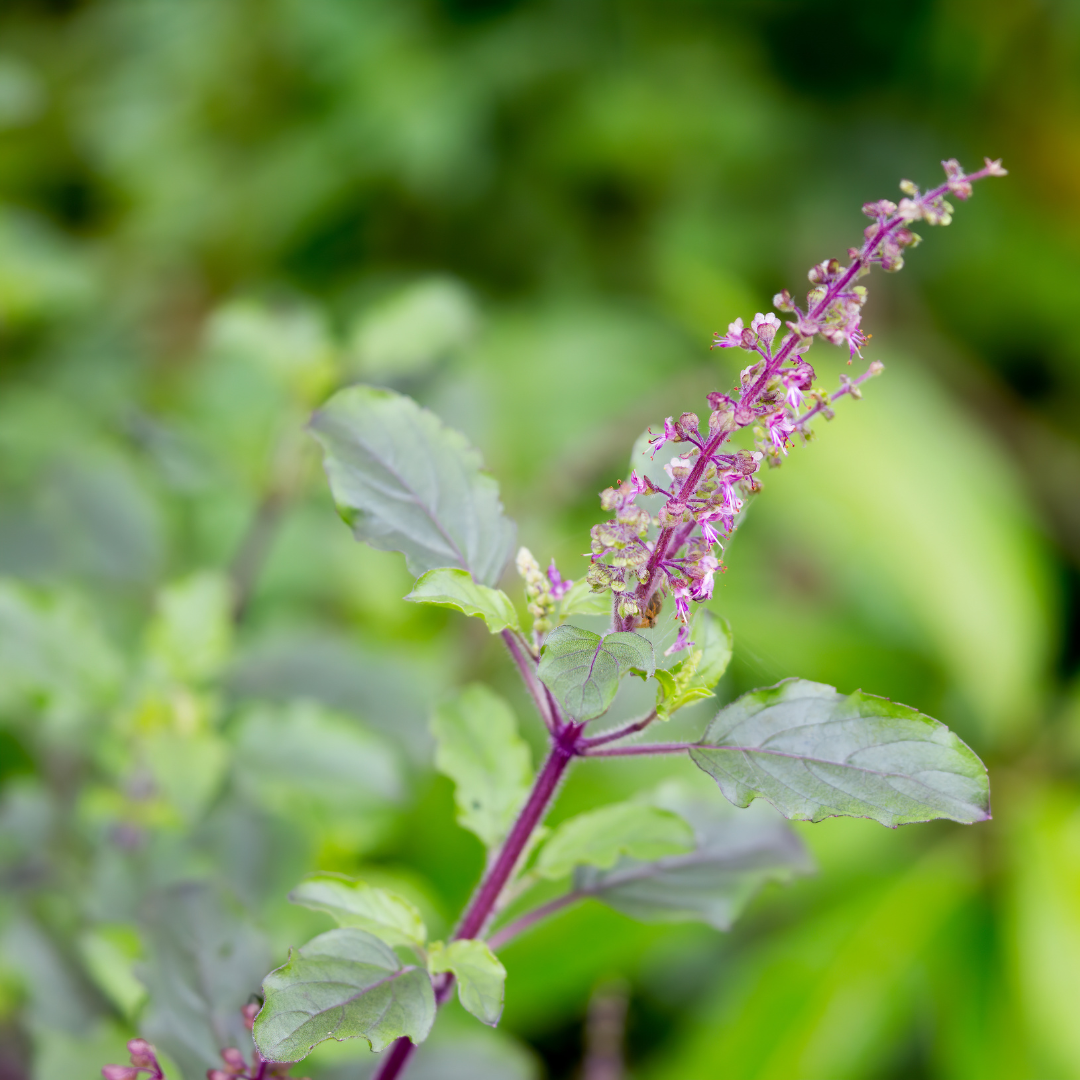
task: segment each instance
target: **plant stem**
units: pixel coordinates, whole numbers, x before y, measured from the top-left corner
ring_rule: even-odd
[[[487,943],[492,950],[496,950],[538,922],[585,897],[586,893],[574,891],[564,894],[528,912],[492,934]]]
[[[647,743],[628,746],[604,748],[584,748],[579,751],[581,756],[594,757],[637,756],[643,755],[680,752],[695,748],[709,749],[712,747],[702,747],[700,743],[694,742],[680,742],[678,743]]]
[[[654,708],[649,714],[638,720],[621,727],[596,736],[580,739],[577,745],[580,753],[586,753],[589,748],[616,741],[643,730],[656,719],[657,713]]]
[[[453,935],[451,940],[478,938],[492,916],[500,896],[519,862],[532,834],[543,818],[564,772],[572,759],[579,754],[575,744],[584,725],[571,722],[563,725],[553,739],[548,757],[536,778],[529,796],[491,868],[482,880]],[[371,1080],[396,1080],[415,1049],[414,1044],[404,1035],[393,1043]],[[436,992],[436,1004],[441,1005],[449,996],[453,983],[452,976],[446,976]]]
[[[559,731],[561,724],[557,711],[552,702],[550,694],[537,678],[535,665],[527,655],[518,636],[509,629],[504,629],[500,634],[517,666],[545,725],[554,736]]]

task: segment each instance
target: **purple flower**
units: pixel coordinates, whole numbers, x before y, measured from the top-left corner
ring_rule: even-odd
[[[714,512],[701,515],[697,519],[700,526],[703,538],[710,544],[710,546],[720,542],[720,538],[716,531],[713,527],[712,522],[722,518],[721,512]]]
[[[652,448],[652,452],[650,456],[654,457],[656,452],[667,442],[672,441],[680,441],[681,437],[676,428],[672,417],[666,417],[664,423],[664,430],[662,434],[655,437],[648,442]]]
[[[714,337],[713,347],[727,348],[734,347],[744,347],[743,334],[744,336],[744,324],[742,318],[737,318],[734,322],[730,323],[726,335],[720,335],[718,332]]]
[[[698,563],[695,569],[696,580],[692,590],[692,598],[699,601],[711,599],[713,593],[715,572],[719,569],[719,562],[713,555],[706,555]]]
[[[772,415],[767,422],[767,428],[769,436],[774,446],[786,456],[787,452],[786,444],[790,435],[794,430],[794,425],[783,410]]]
[[[690,589],[687,585],[683,585],[673,590],[673,596],[675,601],[677,617],[685,622],[689,613]]]
[[[555,600],[561,599],[571,587],[574,581],[562,579],[553,558],[547,571],[547,575],[551,588],[551,597]]]
[[[773,313],[765,314],[757,313],[751,324],[751,328],[761,341],[768,345],[770,345],[781,325],[779,318]]]
[[[695,644],[695,642],[689,640],[689,628],[685,623],[680,626],[677,638],[673,644],[666,649],[664,655],[669,656],[675,653]]]

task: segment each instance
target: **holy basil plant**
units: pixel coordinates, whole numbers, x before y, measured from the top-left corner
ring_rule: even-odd
[[[698,738],[688,741],[640,741],[683,708],[712,696],[732,654],[731,630],[708,606],[726,544],[765,464],[778,464],[813,420],[882,369],[878,362],[831,393],[819,388],[805,354],[818,334],[858,358],[866,340],[859,323],[866,290],[859,282],[875,264],[894,272],[918,240],[913,223],[948,224],[952,210],[945,197],[969,198],[972,181],[1004,173],[995,161],[969,176],[950,160],[944,184],[924,193],[905,180],[903,200],[868,203],[866,239],[844,265],[832,258],[812,268],[805,307],[784,290],[773,301],[790,319],[759,313],[747,327],[739,318],[713,344],[748,354],[735,391],[709,393],[707,419],[687,411],[646,441],[652,457],[669,443],[675,452],[661,468],[648,465],[599,497],[610,518],[592,528],[590,565],[583,579],[566,581],[552,563],[545,571],[525,547],[516,551],[516,569],[524,580],[524,611],[499,587],[515,550],[516,528],[503,511],[497,485],[465,438],[405,396],[385,389],[354,385],[334,395],[311,420],[339,512],[359,541],[403,554],[416,582],[406,601],[455,608],[500,635],[547,732],[548,752],[536,770],[509,705],[484,685],[467,685],[438,709],[432,721],[436,765],[456,786],[456,819],[489,849],[486,871],[447,941],[431,941],[419,912],[405,899],[369,883],[323,873],[298,884],[290,899],[331,916],[338,925],[293,950],[286,962],[267,976],[252,1034],[263,1063],[297,1062],[323,1040],[363,1038],[379,1053],[378,1080],[398,1077],[452,992],[481,1023],[496,1025],[502,1013],[506,974],[497,954],[501,946],[554,912],[589,897],[644,921],[700,921],[724,931],[761,885],[808,871],[807,854],[783,818],[815,822],[834,816],[860,816],[891,826],[941,818],[968,824],[989,818],[988,774],[976,755],[941,723],[905,705],[796,678],[746,694],[718,710]],[[687,759],[687,776],[625,802],[593,809],[550,830],[542,825],[565,771],[581,758],[622,758],[646,754],[678,754]],[[639,717],[590,732],[627,687],[645,685],[651,704]]]

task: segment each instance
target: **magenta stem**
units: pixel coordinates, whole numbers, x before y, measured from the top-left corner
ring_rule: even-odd
[[[554,899],[528,912],[494,933],[486,942],[492,950],[496,950],[538,922],[583,898],[585,894],[576,892],[570,892]]]
[[[594,757],[634,756],[656,754],[681,752],[697,747],[701,747],[701,744],[694,742],[678,743],[646,743],[620,747],[598,748],[585,748],[580,751],[581,756]],[[707,749],[712,747],[702,747]]]
[[[571,722],[564,724],[553,740],[549,755],[535,781],[529,796],[495,861],[483,879],[451,939],[470,939],[479,937],[494,913],[499,899],[525,850],[532,833],[541,822],[563,775],[571,760],[580,753],[576,749],[578,737],[585,725]],[[393,1043],[371,1080],[396,1080],[416,1047],[403,1035]],[[448,998],[453,984],[452,976],[446,976],[436,992],[436,1002],[439,1006]]]
[[[545,725],[552,734],[556,734],[561,726],[558,710],[547,688],[540,683],[536,673],[536,666],[529,653],[528,658],[520,640],[514,632],[504,628],[501,635],[531,695]]]

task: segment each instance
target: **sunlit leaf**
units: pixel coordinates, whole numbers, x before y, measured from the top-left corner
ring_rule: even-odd
[[[307,878],[289,893],[289,899],[294,903],[330,914],[343,927],[356,927],[374,935],[391,945],[423,945],[427,932],[419,912],[410,902],[384,889],[336,874],[322,873]]]
[[[259,1051],[270,1061],[298,1061],[324,1040],[363,1038],[378,1052],[403,1034],[416,1043],[425,1040],[435,1018],[435,1001],[428,972],[400,962],[392,948],[374,936],[356,928],[341,928],[322,934],[294,952],[287,963],[264,978],[265,1002],[256,1020],[253,1035]]]
[[[37,591],[17,582],[0,581],[0,713],[10,719],[25,718],[44,719],[46,735],[70,735],[80,724],[113,701],[120,685],[123,663],[84,603],[70,593]]]
[[[457,980],[459,999],[463,1007],[487,1025],[496,1026],[503,1010],[506,969],[484,942],[477,940],[457,940],[445,945],[439,942],[433,943],[429,955],[429,969],[432,973],[453,972]]]
[[[769,880],[785,881],[812,868],[804,846],[775,811],[760,802],[740,811],[716,794],[696,792],[674,780],[663,785],[652,797],[653,804],[677,814],[692,826],[694,837],[693,850],[648,861],[624,858],[608,870],[579,865],[574,874],[574,890],[597,899],[643,922],[703,921],[722,931],[729,928],[755,893]]]
[[[587,720],[599,716],[609,708],[616,695],[620,676],[633,668],[641,669],[651,676],[654,670],[654,656],[652,643],[642,636],[631,632],[615,632],[603,636],[572,625],[563,625],[556,628],[548,635],[542,651],[538,672],[539,677],[552,691],[565,710],[577,720]]]
[[[417,282],[394,294],[371,310],[364,313],[352,330],[350,350],[358,370],[368,377],[381,378],[415,375],[433,365],[464,345],[474,336],[479,320],[471,295],[459,282],[444,278],[433,278]]]
[[[692,827],[676,813],[646,804],[629,802],[610,805],[572,818],[558,826],[542,848],[537,863],[537,871],[544,877],[555,879],[565,876],[576,866],[585,865],[609,869],[623,856],[646,860],[692,851],[695,841]]]
[[[505,837],[527,793],[532,776],[529,747],[518,733],[516,720],[508,704],[482,684],[472,684],[461,691],[455,698],[439,707],[432,720],[432,732],[436,739],[436,768],[454,781],[457,818],[460,824],[477,835],[487,847],[494,847]]]
[[[326,470],[338,509],[358,539],[380,549],[401,551],[415,577],[438,567],[458,567],[469,571],[481,584],[494,585],[508,560],[517,530],[503,513],[496,481],[481,469],[480,456],[461,435],[407,397],[385,390],[356,385],[338,393],[312,417],[311,430],[324,448]]]
[[[989,786],[985,768],[973,752],[941,723],[902,705],[860,692],[845,696],[826,685],[790,679],[771,688],[750,692],[719,712],[690,757],[715,779],[726,797],[743,808],[754,798],[765,797],[788,818],[816,821],[832,816],[866,816],[889,826],[941,818],[969,823],[989,818]]]
[[[158,596],[156,611],[147,633],[147,650],[150,657],[168,676],[182,682],[197,682],[210,678],[219,672],[229,658],[232,642],[232,587],[224,575],[210,571],[201,571],[164,588]]]
[[[490,632],[497,633],[506,628],[519,629],[518,615],[509,597],[500,590],[476,583],[468,571],[454,568],[437,568],[420,576],[412,591],[403,599],[414,602],[454,608],[468,615],[483,618]]]

